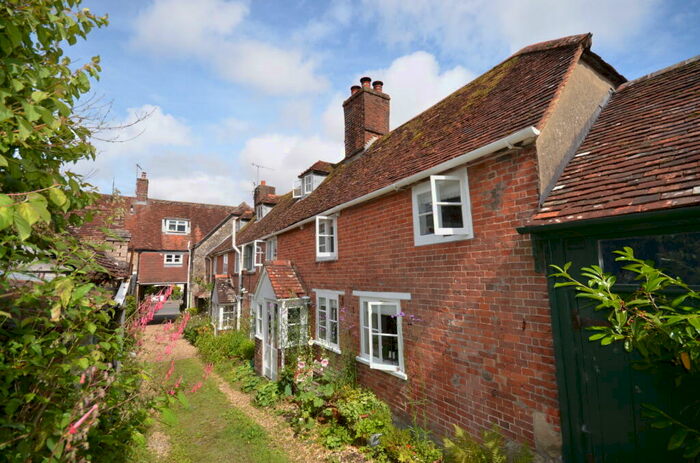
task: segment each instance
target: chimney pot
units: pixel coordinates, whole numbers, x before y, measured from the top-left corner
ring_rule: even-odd
[[[143,179],[147,178],[147,173],[144,171],[142,171],[141,176],[141,178],[145,178]]]
[[[376,81],[374,81],[372,85],[374,90],[374,91],[381,92],[382,92],[383,86],[383,82],[378,80]]]
[[[361,87],[357,85],[354,85],[350,87],[351,92],[351,96],[352,95],[356,93],[361,90]]]
[[[266,181],[264,180],[262,180],[261,183],[261,185],[266,185]]]
[[[382,136],[389,132],[390,99],[389,95],[383,93],[383,83],[379,81],[374,81],[374,89],[372,89],[372,81],[370,77],[362,77],[360,81],[362,86],[351,86],[351,96],[343,103],[345,126],[345,157],[349,158],[363,151],[369,141]]]
[[[254,206],[256,207],[261,204],[264,198],[268,195],[274,195],[276,190],[274,186],[266,185],[266,181],[261,181],[259,185],[255,187],[254,192]]]
[[[370,77],[362,77],[360,80],[362,87],[369,88],[372,80]]]

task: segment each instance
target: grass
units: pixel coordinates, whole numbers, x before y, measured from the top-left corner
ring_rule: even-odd
[[[171,447],[168,456],[159,458],[143,449],[133,463],[196,463],[201,462],[222,463],[227,462],[254,463],[258,462],[273,463],[284,463],[289,461],[284,453],[272,445],[274,438],[269,436],[266,431],[242,412],[231,405],[212,380],[208,379],[204,383],[203,387],[194,393],[187,393],[188,406],[177,404],[172,407],[172,413],[163,414],[156,428],[169,437]],[[182,390],[187,391],[203,377],[202,363],[197,359],[186,359],[176,362],[174,378],[182,377]],[[163,365],[157,365],[158,370],[163,369]],[[155,374],[156,378],[164,376]]]

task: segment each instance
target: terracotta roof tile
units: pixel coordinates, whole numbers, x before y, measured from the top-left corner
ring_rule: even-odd
[[[541,44],[523,50],[474,80],[414,118],[377,140],[360,156],[340,163],[311,194],[302,199],[292,199],[291,193],[280,197],[277,205],[261,220],[250,224],[240,231],[238,242],[242,244],[280,230],[341,204],[357,198],[492,142],[527,127],[540,125],[567,74],[581,54],[590,44],[590,34],[584,34]]]
[[[672,208],[700,204],[700,100],[700,56],[648,76],[621,85],[602,112],[581,146],[560,177],[556,186],[532,221],[533,225],[563,222]]]
[[[331,172],[333,168],[333,164],[328,162],[319,160],[317,161],[311,166],[299,175],[299,179],[308,173],[315,173],[323,175],[327,175]]]
[[[287,260],[277,260],[264,263],[264,266],[276,297],[279,299],[284,299],[300,297],[304,296],[306,293],[291,262]]]

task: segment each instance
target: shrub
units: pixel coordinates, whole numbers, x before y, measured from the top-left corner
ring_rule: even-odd
[[[211,363],[220,363],[231,359],[248,360],[252,359],[254,354],[254,342],[248,339],[247,335],[239,331],[231,331],[215,335],[210,332],[200,333],[197,337],[195,344],[204,360]]]
[[[191,317],[183,332],[183,337],[193,345],[196,345],[198,339],[201,335],[208,334],[213,334],[213,329],[210,324],[208,316],[202,315],[197,315]]]
[[[276,404],[279,399],[278,385],[276,383],[262,380],[255,389],[255,395],[253,401],[254,405],[261,407],[270,407]]]
[[[338,412],[342,420],[353,433],[354,438],[367,440],[371,435],[383,432],[392,426],[391,414],[388,405],[376,397],[372,392],[357,388],[345,387],[341,393],[342,397],[337,403]]]
[[[339,425],[335,420],[328,425],[322,428],[320,432],[321,443],[327,448],[333,450],[340,448],[353,442],[353,437],[350,432],[346,427]]]
[[[376,460],[406,463],[430,463],[442,461],[443,453],[431,440],[421,436],[426,434],[424,433],[417,434],[410,429],[399,429],[393,426],[388,426],[380,439],[380,444],[372,450]]]
[[[509,461],[512,463],[528,463],[532,461],[532,456],[528,448],[524,446],[520,447],[517,452],[513,454],[509,460],[507,454],[503,437],[497,430],[484,431],[483,436],[482,443],[480,443],[467,434],[464,430],[455,425],[455,435],[453,439],[445,438],[443,440],[445,451],[446,462],[453,463],[505,463]]]

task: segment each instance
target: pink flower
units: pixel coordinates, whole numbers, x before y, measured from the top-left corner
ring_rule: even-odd
[[[76,434],[76,433],[78,429],[90,415],[98,409],[98,404],[94,404],[78,421],[69,426],[68,433],[71,434]]]

